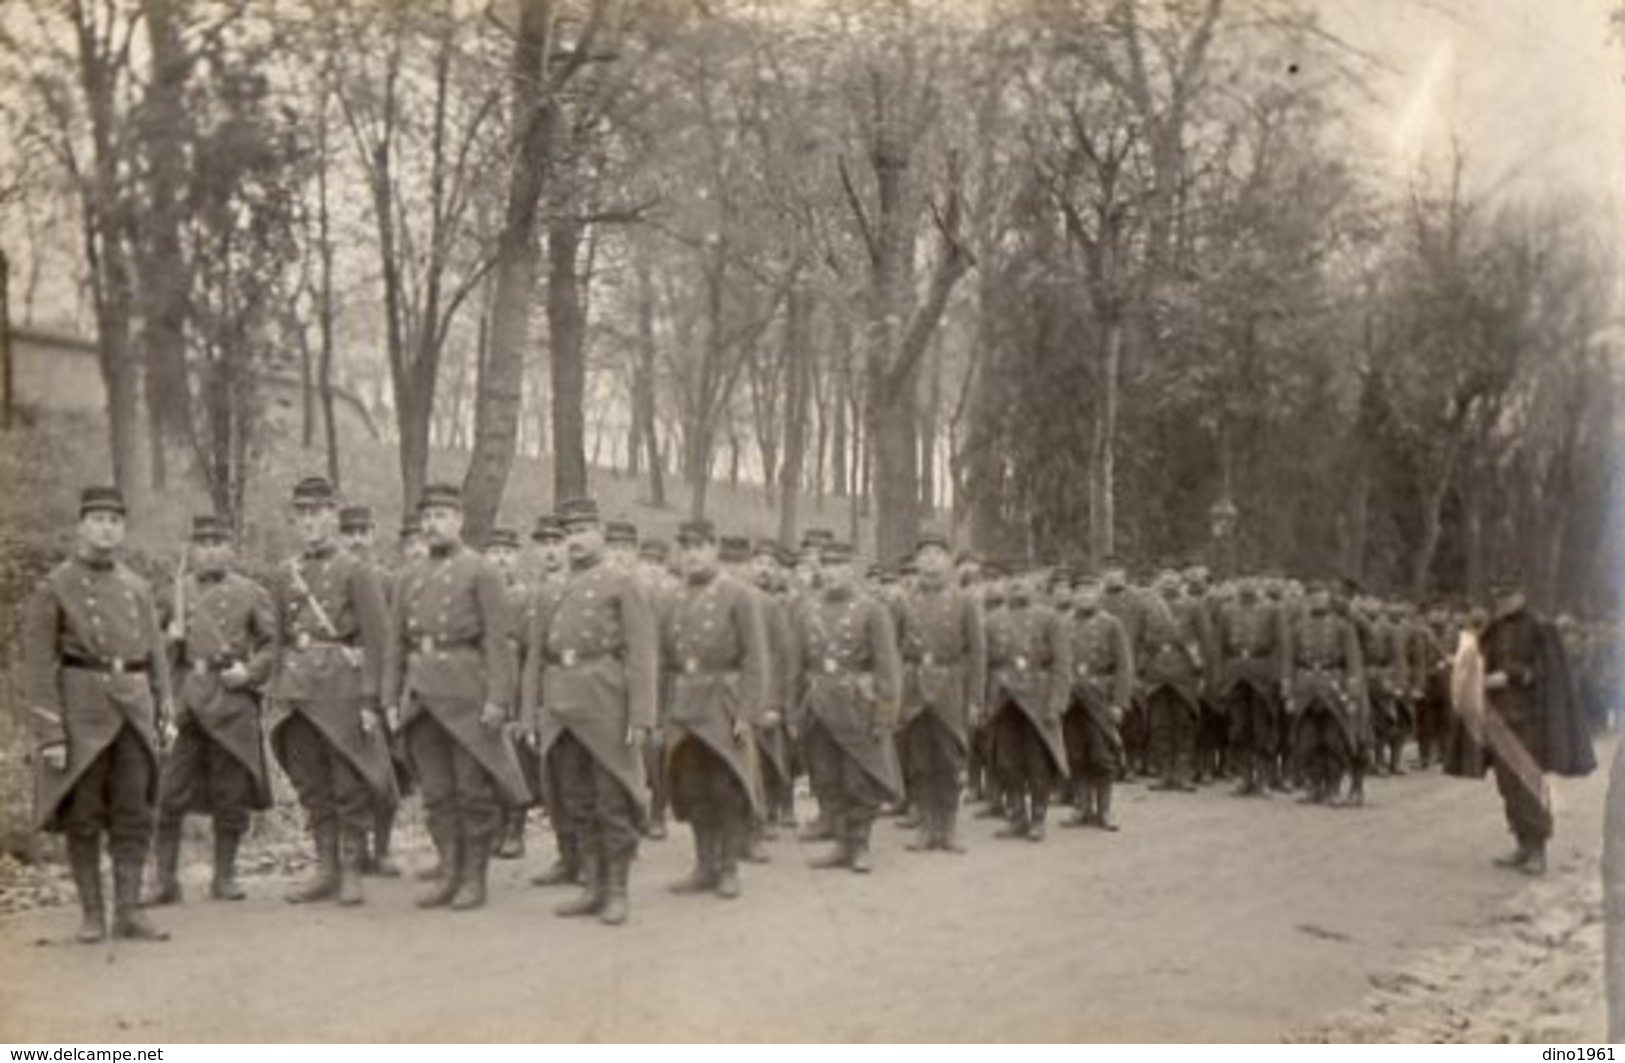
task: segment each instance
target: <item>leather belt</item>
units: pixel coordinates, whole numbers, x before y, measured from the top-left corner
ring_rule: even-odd
[[[915,656],[904,657],[906,662],[922,667],[953,667],[961,664],[962,658],[957,656],[951,657],[940,657],[928,652]]]
[[[221,674],[241,663],[245,663],[233,658],[217,657],[218,658],[195,659],[189,661],[186,669],[195,675]]]
[[[586,653],[575,650],[565,650],[557,653],[550,651],[545,655],[547,663],[554,666],[568,668],[582,666],[606,658],[621,659],[623,652],[619,649]]]
[[[423,635],[412,641],[413,652],[418,654],[441,653],[465,649],[479,649],[482,644],[481,640],[476,638],[469,638],[452,640],[448,639],[439,639],[433,636]]]
[[[94,658],[68,654],[64,654],[61,659],[61,667],[112,675],[146,673],[149,669],[149,661],[145,659]]]
[[[356,645],[358,640],[355,636],[351,636],[343,638],[334,638],[317,635],[307,632],[299,632],[293,637],[292,646],[298,650],[309,650],[320,646],[351,647]]]
[[[686,677],[697,677],[701,676],[712,677],[719,676],[726,677],[740,674],[740,670],[733,668],[704,668],[699,661],[691,658],[683,661],[681,667],[675,671],[679,674]]]

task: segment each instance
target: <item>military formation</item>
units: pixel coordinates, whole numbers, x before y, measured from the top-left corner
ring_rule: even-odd
[[[171,594],[159,594],[118,560],[126,511],[115,489],[83,492],[74,553],[41,583],[26,620],[28,695],[37,748],[39,826],[63,833],[83,913],[78,939],[164,940],[151,910],[183,901],[178,869],[184,816],[209,815],[213,830],[212,899],[242,900],[235,861],[252,813],[271,805],[270,752],[298,794],[314,858],[310,875],[285,896],[290,904],[364,904],[366,876],[399,876],[391,845],[397,807],[416,797],[435,853],[416,905],[462,912],[487,905],[490,861],[525,857],[530,822],[546,819],[554,855],[531,883],[577,891],[556,912],[616,926],[628,920],[631,871],[641,844],[665,838],[669,819],[690,828],[694,867],[670,891],[739,898],[745,865],[765,861],[782,830],[825,844],[814,866],[871,874],[875,823],[888,814],[913,831],[912,852],[964,853],[961,808],[1000,822],[997,838],[1044,842],[1056,803],[1059,827],[1120,831],[1113,791],[1129,782],[1177,795],[1220,786],[1245,799],[1293,793],[1308,806],[1360,806],[1370,777],[1437,768],[1468,777],[1494,769],[1517,846],[1503,865],[1539,874],[1553,826],[1543,773],[1582,774],[1594,768],[1589,735],[1618,703],[1625,657],[1617,629],[1535,618],[1513,578],[1498,583],[1489,611],[1381,601],[1352,586],[1266,575],[1215,579],[1200,565],[1141,574],[1109,558],[1097,574],[956,556],[945,536],[927,531],[898,571],[862,568],[852,546],[814,528],[794,553],[685,521],[672,544],[647,539],[580,498],[538,518],[528,537],[498,527],[476,549],[464,542],[460,490],[431,484],[403,523],[394,558],[378,557],[374,516],[316,476],[295,485],[289,506],[300,549],[258,581],[243,574],[221,521],[197,517]],[[1473,645],[1490,727],[1458,712],[1466,644]],[[114,896],[110,924],[101,881],[103,839],[112,857]],[[795,794],[804,777],[817,814],[798,824]]]

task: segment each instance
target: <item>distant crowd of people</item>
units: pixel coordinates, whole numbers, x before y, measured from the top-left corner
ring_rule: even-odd
[[[370,508],[342,502],[331,483],[315,476],[296,484],[289,503],[302,548],[257,580],[244,573],[223,522],[200,515],[174,583],[159,592],[119,561],[126,509],[114,488],[83,491],[74,556],[49,573],[31,602],[25,629],[29,703],[39,770],[38,826],[65,833],[87,943],[109,934],[101,870],[103,840],[113,856],[112,935],[162,941],[150,909],[179,902],[181,822],[191,812],[213,817],[212,898],[241,900],[236,854],[253,812],[272,802],[267,748],[291,781],[307,818],[316,867],[286,900],[362,904],[364,874],[399,876],[391,845],[398,803],[419,793],[438,860],[417,905],[462,911],[486,905],[489,860],[524,857],[528,821],[543,810],[556,854],[534,884],[578,888],[558,912],[618,925],[628,917],[630,868],[643,839],[664,837],[669,818],[691,826],[695,866],[673,891],[739,897],[742,864],[761,859],[782,828],[831,845],[817,865],[870,873],[873,822],[888,811],[916,830],[910,850],[964,852],[959,812],[968,799],[1010,839],[1044,840],[1053,803],[1068,809],[1061,826],[1118,831],[1114,788],[1134,779],[1175,794],[1226,783],[1240,797],[1295,792],[1309,805],[1361,805],[1369,777],[1437,767],[1468,777],[1494,768],[1517,846],[1501,863],[1539,874],[1553,825],[1543,775],[1592,771],[1591,734],[1622,708],[1625,629],[1532,615],[1515,578],[1502,579],[1482,609],[1379,600],[1344,583],[1166,568],[1137,580],[1115,559],[1093,572],[999,563],[952,551],[946,536],[929,531],[897,569],[863,566],[851,544],[812,529],[794,552],[688,520],[671,543],[645,538],[627,521],[603,521],[592,499],[568,500],[528,531],[498,528],[477,545],[463,542],[460,490],[431,484],[386,560]],[[804,776],[818,813],[798,825],[795,794]]]

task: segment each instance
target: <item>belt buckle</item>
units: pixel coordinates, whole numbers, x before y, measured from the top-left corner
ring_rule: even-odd
[[[822,668],[825,674],[834,674],[838,669],[837,662],[832,658],[827,657],[823,659]]]
[[[576,663],[577,655],[575,649],[566,649],[561,652],[560,656],[561,664],[565,667],[573,667]]]
[[[686,675],[692,676],[698,673],[699,667],[699,662],[694,658],[686,658],[683,663],[683,670]]]
[[[921,658],[921,665],[924,667],[933,667],[935,663],[934,655],[930,652],[925,652]]]
[[[1028,668],[1028,659],[1024,656],[1016,656],[1013,661],[1014,667],[1019,671],[1026,671]]]
[[[435,648],[435,640],[433,636],[425,635],[420,637],[419,644],[420,652],[427,654],[434,652]]]
[[[301,650],[305,650],[310,648],[312,644],[312,640],[309,632],[301,631],[295,636],[295,647]]]
[[[1088,665],[1084,664],[1078,664],[1075,668],[1076,673],[1079,678],[1087,678],[1089,673]]]
[[[126,671],[126,662],[122,659],[110,659],[108,662],[108,669],[111,674],[118,675],[123,675]]]

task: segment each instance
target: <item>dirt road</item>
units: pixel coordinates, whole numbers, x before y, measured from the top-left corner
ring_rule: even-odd
[[[631,923],[618,930],[553,917],[550,908],[566,894],[523,884],[544,858],[496,866],[493,905],[477,913],[418,912],[409,905],[414,884],[371,880],[364,909],[292,909],[279,899],[283,881],[249,879],[250,900],[233,905],[194,900],[160,915],[176,939],[167,945],[84,947],[69,942],[76,917],[63,908],[0,920],[0,1041],[642,1040],[1275,1040],[1371,1002],[1372,987],[1423,960],[1476,955],[1461,943],[1499,940],[1520,919],[1539,928],[1544,900],[1585,907],[1600,851],[1604,774],[1581,782],[1556,781],[1560,819],[1551,879],[1536,886],[1487,862],[1508,845],[1492,786],[1418,775],[1373,782],[1367,809],[1341,812],[1301,807],[1289,799],[1237,800],[1216,789],[1184,797],[1128,788],[1121,802],[1122,834],[1054,829],[1045,844],[994,841],[989,821],[967,822],[968,855],[908,854],[890,820],[879,824],[875,875],[809,870],[805,858],[822,848],[777,841],[771,866],[746,868],[743,899],[677,898],[663,888],[689,865],[687,829],[646,848],[633,870]],[[1517,996],[1552,967],[1522,959],[1508,965],[1498,990]],[[1595,999],[1570,1037],[1602,1037],[1601,988]],[[1556,951],[1569,947],[1572,934],[1530,938]],[[193,867],[190,896],[200,896],[203,868]]]

